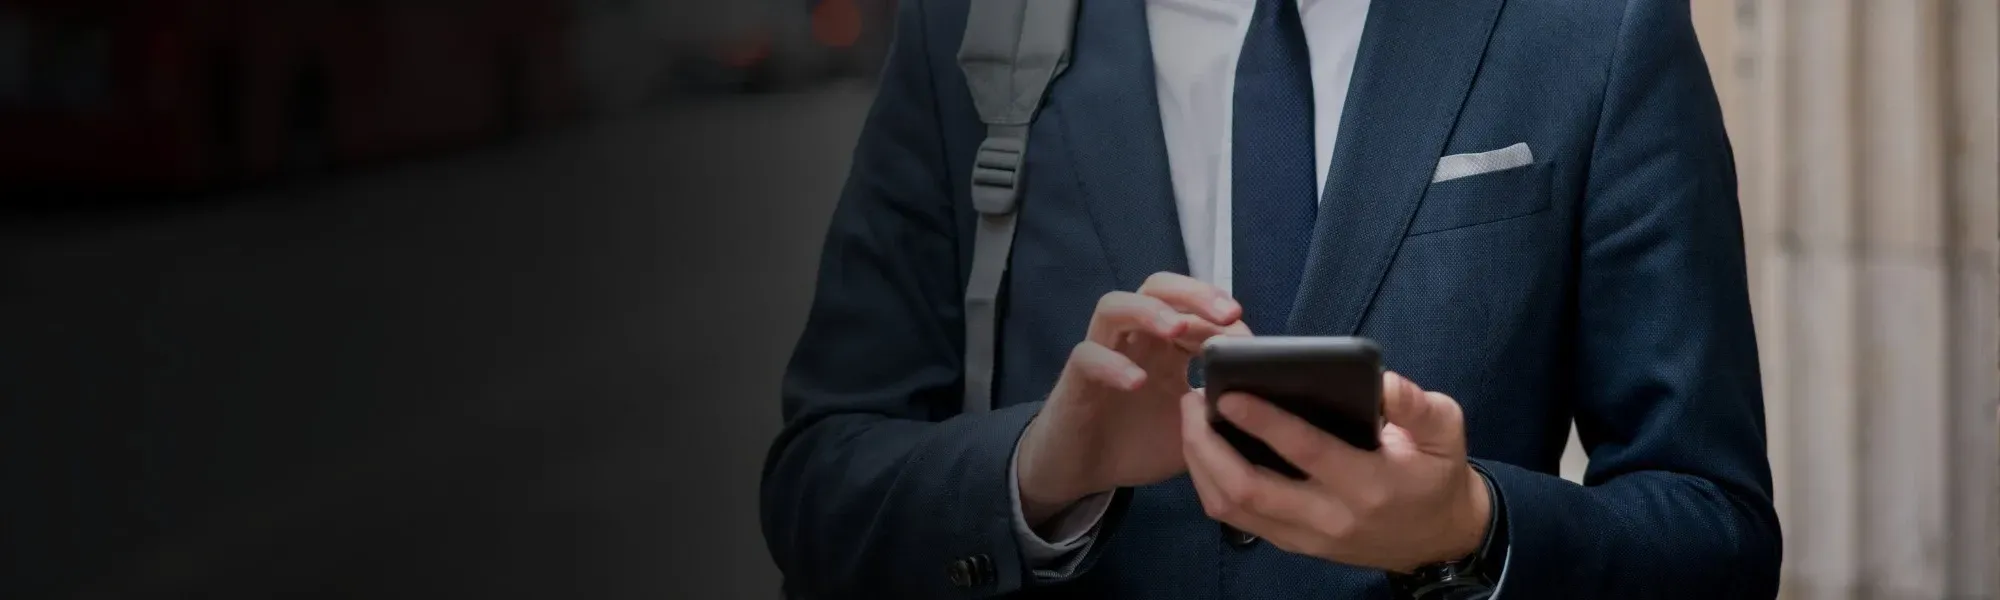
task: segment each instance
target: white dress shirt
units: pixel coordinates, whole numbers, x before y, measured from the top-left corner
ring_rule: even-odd
[[[1147,0],[1147,19],[1152,45],[1158,100],[1177,210],[1192,277],[1232,290],[1231,173],[1234,78],[1238,56],[1254,10],[1255,0]],[[1309,49],[1315,105],[1317,189],[1325,190],[1326,178],[1370,0],[1297,0]],[[1016,500],[1014,519],[1026,560],[1044,577],[1067,577],[1090,542],[1109,503],[1108,493],[1088,498],[1057,516],[1049,528],[1057,540],[1051,543],[1028,528],[1019,505],[1018,481],[1009,481]]]

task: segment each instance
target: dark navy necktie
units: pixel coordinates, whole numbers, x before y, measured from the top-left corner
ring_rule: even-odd
[[[1300,283],[1317,208],[1314,108],[1309,53],[1296,0],[1257,0],[1253,18],[1244,42],[1237,67],[1233,99],[1232,170],[1233,294],[1244,307],[1244,321],[1259,335],[1284,334],[1292,302]]]

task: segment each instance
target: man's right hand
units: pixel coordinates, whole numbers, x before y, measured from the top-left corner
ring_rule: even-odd
[[[1242,307],[1219,288],[1182,275],[1158,272],[1135,292],[1112,292],[1100,298],[1085,339],[1074,348],[1048,400],[1022,436],[1016,465],[1023,513],[1031,527],[1038,527],[1073,503],[1092,494],[1159,482],[1185,471],[1177,399],[1191,391],[1187,379],[1189,363],[1206,340],[1217,335],[1251,335],[1240,319]]]

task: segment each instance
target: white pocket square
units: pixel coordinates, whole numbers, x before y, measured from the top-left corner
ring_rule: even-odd
[[[1434,172],[1432,183],[1440,182],[1529,165],[1534,161],[1532,151],[1526,143],[1518,143],[1504,148],[1486,152],[1450,155],[1442,157],[1439,161]]]

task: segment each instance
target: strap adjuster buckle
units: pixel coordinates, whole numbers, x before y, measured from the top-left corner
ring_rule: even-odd
[[[1012,214],[1017,206],[1021,170],[1025,149],[1025,127],[993,127],[978,149],[972,171],[972,201],[975,209],[983,215],[994,216]]]

